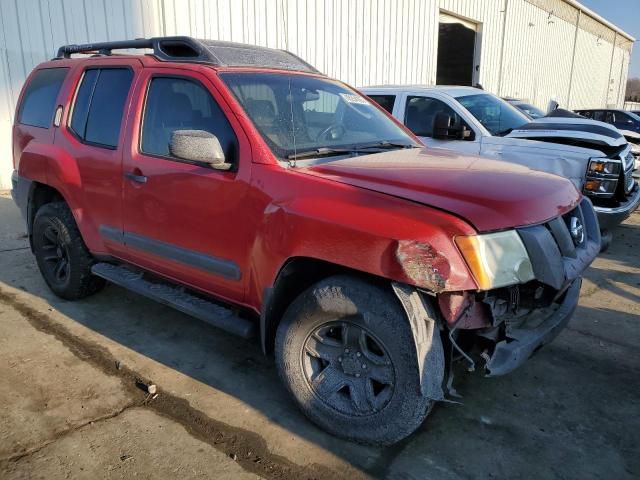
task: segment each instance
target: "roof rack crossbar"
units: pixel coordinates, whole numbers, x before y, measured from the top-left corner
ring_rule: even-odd
[[[91,53],[98,52],[106,55],[110,55],[112,50],[121,49],[134,49],[153,48],[153,39],[134,39],[136,40],[131,40],[107,42],[103,42],[84,44],[74,44],[61,46],[58,50],[57,54],[57,58],[70,58],[72,54],[83,53]]]

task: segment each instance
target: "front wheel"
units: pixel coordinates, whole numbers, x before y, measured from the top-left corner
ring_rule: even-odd
[[[392,444],[407,436],[420,426],[429,412],[432,402],[421,394],[414,342],[409,324],[399,302],[390,290],[347,276],[334,276],[320,282],[302,293],[288,308],[277,331],[275,353],[280,376],[303,412],[319,426],[337,436],[369,444]]]
[[[56,202],[43,205],[37,212],[33,226],[33,247],[37,263],[43,277],[50,288],[57,296],[69,300],[76,300],[87,296],[100,290],[105,284],[104,280],[91,274],[93,259],[84,243],[72,214],[65,202]]]

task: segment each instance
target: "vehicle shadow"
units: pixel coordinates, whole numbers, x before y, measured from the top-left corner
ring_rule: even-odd
[[[442,402],[416,433],[397,445],[386,448],[367,447],[337,439],[316,428],[297,409],[280,382],[272,358],[263,356],[257,341],[242,340],[154,302],[112,285],[92,297],[76,302],[61,301],[49,291],[39,273],[30,251],[24,248],[3,253],[0,244],[0,283],[21,289],[39,297],[72,320],[131,350],[209,387],[238,399],[279,426],[378,478],[429,478],[548,477],[549,471],[564,478],[604,477],[629,478],[640,472],[638,462],[632,454],[635,445],[640,444],[639,431],[632,403],[632,386],[638,384],[639,361],[624,347],[613,347],[606,351],[593,347],[599,340],[568,330],[516,373],[501,378],[485,379],[478,373],[469,374],[457,369],[456,387],[463,396],[464,405]],[[614,328],[620,312],[612,311],[603,316],[601,328]],[[6,204],[10,199],[0,197],[0,214],[11,209]],[[580,308],[571,324],[590,313]],[[24,228],[19,222],[16,226],[16,240]],[[187,394],[173,389],[177,397]],[[635,241],[640,239],[638,230],[634,235]]]

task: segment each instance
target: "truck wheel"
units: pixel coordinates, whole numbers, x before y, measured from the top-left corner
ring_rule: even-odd
[[[432,402],[421,394],[414,342],[408,321],[399,302],[390,290],[347,276],[333,276],[318,283],[301,294],[288,308],[277,330],[275,350],[277,366],[282,380],[306,416],[324,429],[337,436],[363,443],[387,445],[399,441],[417,429],[428,415]]]
[[[56,202],[43,205],[37,212],[33,226],[33,242],[34,252],[39,269],[49,287],[57,296],[69,300],[76,300],[92,294],[101,289],[105,284],[104,280],[91,274],[92,257],[84,243],[71,212],[65,202]]]

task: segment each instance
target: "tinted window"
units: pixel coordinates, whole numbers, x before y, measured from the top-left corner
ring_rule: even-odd
[[[124,108],[134,74],[130,69],[122,68],[106,68],[104,69],[89,69],[84,74],[75,99],[70,126],[71,130],[84,140],[90,143],[111,148],[117,147],[122,121]]]
[[[169,144],[172,132],[176,130],[203,130],[216,135],[224,151],[227,161],[234,161],[236,153],[236,137],[226,117],[209,92],[196,81],[180,78],[168,78],[161,77],[152,79],[147,96],[143,120],[141,150],[146,153],[170,157]],[[269,106],[269,100],[263,100]]]
[[[453,119],[453,126],[457,126],[461,124],[462,120],[450,106],[437,99],[419,96],[412,96],[407,99],[405,118],[405,124],[416,136],[433,137],[433,127],[436,114],[441,113],[449,114]]]
[[[396,97],[395,95],[369,95],[369,97],[377,103],[389,113],[392,114],[393,109]]]
[[[18,115],[18,122],[23,124],[46,128],[50,127],[55,107],[55,103],[58,93],[66,75],[68,68],[53,68],[40,70],[35,73],[25,91]]]
[[[84,139],[85,135],[85,130],[89,108],[91,96],[94,90],[96,80],[98,76],[99,70],[95,69],[93,70],[87,70],[84,74],[74,103],[70,127],[78,136]]]
[[[122,120],[124,107],[133,77],[133,72],[128,69],[101,69],[98,76],[90,104],[86,127],[85,140],[89,142],[112,147],[117,147]]]

